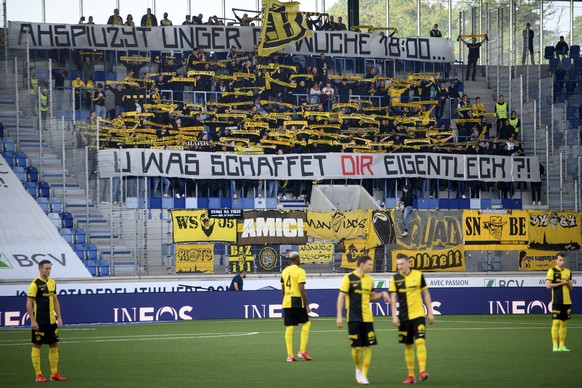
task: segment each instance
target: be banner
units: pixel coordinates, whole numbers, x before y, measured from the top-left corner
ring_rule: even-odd
[[[331,263],[333,259],[333,243],[326,243],[312,242],[305,245],[300,245],[299,250],[300,258],[302,263]]]
[[[559,251],[576,250],[580,249],[581,241],[580,212],[571,211],[559,211],[548,210],[544,211],[529,211],[529,222],[530,240],[529,247],[533,249],[549,251]]]
[[[214,273],[214,244],[177,244],[176,249],[176,273]]]
[[[243,215],[243,222],[238,222],[237,241],[238,245],[259,244],[282,244],[301,245],[307,243],[307,238],[306,223],[307,217],[305,212],[299,211],[246,211]]]
[[[349,211],[319,212],[307,212],[307,221],[309,237],[327,241],[349,239],[366,238],[368,231],[368,224],[369,216],[367,210],[353,210]]]
[[[464,272],[466,269],[463,244],[462,244],[452,248],[443,250],[419,250],[415,251],[409,250],[402,250],[398,249],[392,250],[392,271],[397,271],[396,259],[398,254],[403,254],[410,258],[410,268],[426,271],[445,272],[451,272],[455,271]]]
[[[187,242],[236,242],[236,220],[229,218],[213,218],[209,216],[208,210],[172,210],[173,232],[173,239],[174,243]]]
[[[232,273],[237,273],[243,270],[250,272],[253,270],[253,266],[254,258],[251,245],[246,245],[240,246],[232,244],[229,248],[229,271]]]
[[[353,269],[357,269],[357,263],[356,261],[358,256],[367,255],[371,257],[373,262],[375,254],[375,248],[367,248],[364,240],[356,240],[344,240],[345,251],[342,256],[341,268]]]
[[[508,245],[512,246],[528,244],[530,219],[527,211],[513,210],[463,210],[464,240],[466,245]]]

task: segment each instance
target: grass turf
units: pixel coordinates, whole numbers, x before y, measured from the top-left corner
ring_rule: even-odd
[[[166,323],[101,326],[72,326],[61,328],[60,371],[70,380],[59,384],[77,387],[192,387],[357,387],[345,326],[340,331],[332,318],[317,318],[312,320],[308,351],[314,360],[287,363],[284,341],[284,328],[281,319],[245,320],[185,321]],[[582,380],[582,370],[579,365],[582,348],[582,324],[577,323],[579,316],[569,321],[567,346],[573,351],[552,353],[549,316],[535,315],[495,315],[491,316],[437,316],[437,322],[427,330],[428,368],[430,378],[424,384],[447,387],[502,387],[577,386]],[[34,375],[30,359],[30,329],[2,329],[0,333],[0,380],[3,387],[19,387],[34,385]],[[379,345],[374,347],[371,368],[368,376],[372,385],[398,386],[406,376],[402,345],[396,342],[396,329],[385,316],[375,321]],[[49,378],[48,347],[43,346],[41,356],[43,372]],[[296,328],[294,334],[295,354],[299,341],[300,329]]]

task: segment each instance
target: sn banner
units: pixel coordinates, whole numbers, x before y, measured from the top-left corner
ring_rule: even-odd
[[[312,38],[312,32],[307,23],[307,19],[305,15],[299,11],[300,2],[280,2],[276,0],[262,0],[263,18],[263,23],[261,27],[259,44],[257,50],[259,56],[267,56],[274,52],[284,48],[291,43],[296,42],[308,37]]]
[[[522,245],[527,246],[529,237],[530,225],[529,215],[527,211],[517,210],[463,210],[464,241],[466,245],[489,245],[516,246]],[[499,250],[499,247],[494,248]]]
[[[369,255],[374,262],[375,248],[368,248],[364,240],[356,239],[358,240],[344,240],[345,251],[342,255],[342,259],[341,266],[343,268],[352,269],[352,270],[357,268],[356,260],[358,256],[365,255]]]
[[[235,273],[245,270],[250,273],[253,269],[254,257],[251,245],[246,245],[240,246],[231,244],[229,248],[229,260],[228,258],[230,272]]]
[[[238,223],[237,232],[237,245],[262,244],[282,244],[301,245],[307,243],[307,234],[306,225],[307,217],[305,212],[299,211],[247,211],[243,213],[243,221]]]
[[[314,212],[311,211],[307,213],[308,236],[317,239],[330,241],[335,240],[366,238],[368,231],[368,225],[369,215],[367,210],[350,210],[352,211]]]
[[[228,218],[213,218],[209,216],[208,210],[172,210],[173,234],[173,243],[188,242],[236,242],[236,220]]]
[[[529,248],[547,251],[559,251],[578,250],[581,246],[581,238],[580,213],[573,211],[563,211],[545,210],[535,211],[531,210],[529,213],[529,227],[530,235]]]
[[[214,244],[177,244],[176,249],[176,273],[214,273]]]
[[[334,251],[332,243],[311,242],[307,244],[299,246],[299,252],[302,263],[331,263],[333,260],[333,251]]]
[[[462,244],[452,248],[441,250],[406,250],[396,249],[392,250],[392,271],[397,271],[396,258],[398,254],[403,254],[409,257],[411,268],[424,271],[439,272],[464,272],[466,269],[464,254],[464,247]]]

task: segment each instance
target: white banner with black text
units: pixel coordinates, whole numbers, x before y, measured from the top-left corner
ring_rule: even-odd
[[[263,179],[286,180],[357,179],[374,179],[414,177],[493,182],[535,182],[540,180],[538,156],[465,155],[429,153],[354,154],[334,153],[271,155],[254,155],[149,149],[109,149],[98,151],[99,173],[103,178],[125,176],[160,176],[196,179]]]
[[[30,49],[47,48],[112,50],[169,51],[188,51],[194,48],[203,48],[209,52],[226,52],[233,46],[240,52],[254,52],[259,41],[260,29],[256,27],[222,26],[205,25],[195,26],[137,27],[107,25],[67,24],[53,24],[9,21],[8,37],[9,47],[25,49],[28,41]],[[307,55],[317,55],[324,53],[331,56],[344,57],[381,58],[433,62],[443,62],[450,63],[454,61],[454,53],[453,44],[449,39],[425,37],[398,38],[372,33],[359,33],[348,31],[314,31],[313,36],[290,45],[280,51],[285,53]]]

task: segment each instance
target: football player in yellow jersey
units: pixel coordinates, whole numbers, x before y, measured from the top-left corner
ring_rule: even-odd
[[[555,267],[549,269],[546,278],[546,287],[552,290],[552,317],[553,321],[551,330],[551,334],[554,352],[561,351],[570,351],[565,345],[567,327],[566,326],[567,320],[571,318],[571,305],[572,303],[570,295],[573,286],[572,281],[572,275],[570,270],[564,267],[566,258],[564,252],[558,252],[555,257]]]
[[[54,280],[49,278],[53,264],[48,260],[43,260],[38,264],[39,272],[39,276],[31,282],[27,296],[26,308],[31,320],[32,338],[32,348],[31,357],[36,376],[36,382],[47,382],[41,371],[40,351],[42,344],[49,344],[49,357],[51,373],[50,379],[56,381],[66,381],[67,379],[58,372],[58,362],[59,358],[58,349],[58,344],[59,338],[58,327],[62,326],[62,320],[60,306],[57,296],[56,289],[56,284]]]
[[[357,269],[343,277],[337,301],[337,324],[338,328],[343,328],[343,309],[345,303],[349,337],[352,348],[352,355],[355,365],[355,374],[357,383],[365,385],[369,384],[367,375],[371,360],[371,345],[376,345],[377,341],[373,325],[373,318],[369,302],[383,298],[388,303],[389,297],[386,291],[379,293],[374,291],[372,277],[368,274],[373,268],[372,257],[365,255],[356,258]]]
[[[283,306],[284,325],[286,326],[285,339],[287,351],[287,362],[291,362],[296,361],[293,351],[293,333],[294,327],[302,323],[300,346],[297,358],[303,359],[310,362],[312,359],[306,351],[307,344],[309,335],[310,325],[308,314],[310,310],[307,299],[307,295],[305,290],[306,276],[305,270],[299,267],[300,263],[300,257],[298,252],[291,252],[289,255],[290,265],[283,270],[280,282],[282,287],[283,299],[282,308]]]
[[[416,344],[416,356],[418,360],[421,381],[427,380],[428,376],[426,369],[426,350],[425,337],[426,325],[425,312],[423,304],[423,297],[428,311],[427,315],[430,325],[434,322],[431,297],[425,279],[420,271],[410,269],[410,260],[405,254],[398,254],[396,260],[398,272],[392,277],[389,289],[391,296],[392,316],[394,325],[398,326],[398,334],[399,342],[405,344],[405,360],[408,372],[408,376],[402,384],[415,384],[415,365],[414,344]],[[398,314],[395,313],[398,301]]]

